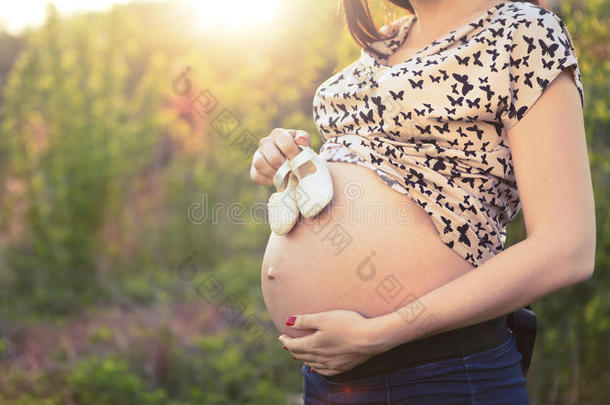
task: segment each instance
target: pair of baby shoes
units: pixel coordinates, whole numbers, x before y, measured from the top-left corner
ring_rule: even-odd
[[[282,235],[287,233],[293,228],[299,217],[299,211],[306,219],[315,216],[325,208],[333,197],[333,189],[331,176],[324,160],[309,147],[298,145],[302,151],[292,159],[286,160],[280,167],[274,176],[273,183],[278,191],[270,196],[268,204],[269,222],[271,229],[275,234]]]

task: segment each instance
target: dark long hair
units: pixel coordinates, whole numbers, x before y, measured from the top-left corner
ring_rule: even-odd
[[[358,45],[364,48],[371,53],[378,54],[378,52],[369,46],[371,43],[388,37],[379,32],[373,20],[369,7],[369,0],[341,0],[343,6],[345,19],[349,30],[352,36]],[[399,7],[407,10],[411,13],[415,12],[409,0],[386,0]],[[522,0],[542,7],[549,8],[545,0]],[[518,0],[509,0],[513,2]]]

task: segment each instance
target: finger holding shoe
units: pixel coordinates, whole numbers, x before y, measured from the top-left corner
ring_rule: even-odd
[[[288,159],[293,159],[300,151],[299,146],[310,146],[311,137],[306,131],[302,130],[276,128],[267,136],[260,139],[258,148],[254,153],[250,173],[250,177],[255,183],[263,185],[273,185],[273,180],[274,176],[283,163]]]

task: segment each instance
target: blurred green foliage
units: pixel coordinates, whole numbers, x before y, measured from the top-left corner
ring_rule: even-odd
[[[270,190],[250,182],[251,145],[277,127],[305,129],[313,135],[313,148],[321,146],[312,118],[311,104],[314,90],[323,80],[358,57],[359,51],[336,11],[336,3],[325,0],[299,0],[282,4],[279,22],[256,33],[195,31],[194,15],[172,3],[142,3],[113,7],[110,11],[63,18],[50,5],[44,26],[17,37],[0,33],[0,317],[0,402],[20,405],[97,404],[284,404],[288,395],[301,393],[301,371],[279,346],[260,294],[260,263],[268,234],[263,210],[249,211],[267,200]],[[534,303],[540,328],[528,381],[532,404],[610,404],[607,343],[609,339],[610,302],[608,295],[610,261],[609,124],[609,5],[607,0],[564,0],[557,11],[575,39],[585,91],[585,119],[595,191],[598,230],[596,271],[592,279]],[[256,317],[264,327],[261,338],[253,342],[246,328],[217,311],[217,301],[208,302],[200,287],[211,275],[246,308],[244,316]],[[397,9],[373,2],[379,25],[398,17]],[[507,246],[525,238],[521,215],[509,226]],[[234,119],[232,133],[218,125],[224,110]],[[209,112],[201,114],[212,98],[216,104]]]
[[[563,0],[555,11],[566,24],[575,43],[585,94],[585,124],[595,198],[597,231],[595,273],[591,279],[541,299],[532,306],[537,313],[539,329],[531,367],[528,377],[528,388],[535,403],[546,404],[601,404],[610,403],[610,393],[607,388],[610,381],[610,352],[607,348],[607,343],[610,339],[610,297],[607,292],[610,285],[610,163],[610,110],[610,57],[610,3],[606,0]],[[507,246],[526,237],[521,212],[516,221],[510,224],[507,231]]]

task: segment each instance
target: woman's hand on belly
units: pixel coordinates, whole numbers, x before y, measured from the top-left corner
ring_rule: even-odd
[[[377,354],[381,351],[373,334],[375,329],[372,323],[374,318],[365,318],[360,313],[349,310],[333,310],[314,314],[297,315],[294,325],[290,328],[316,331],[312,333],[301,337],[294,338],[283,334],[278,338],[293,355],[296,360],[301,360],[320,374],[331,376],[351,369]]]

